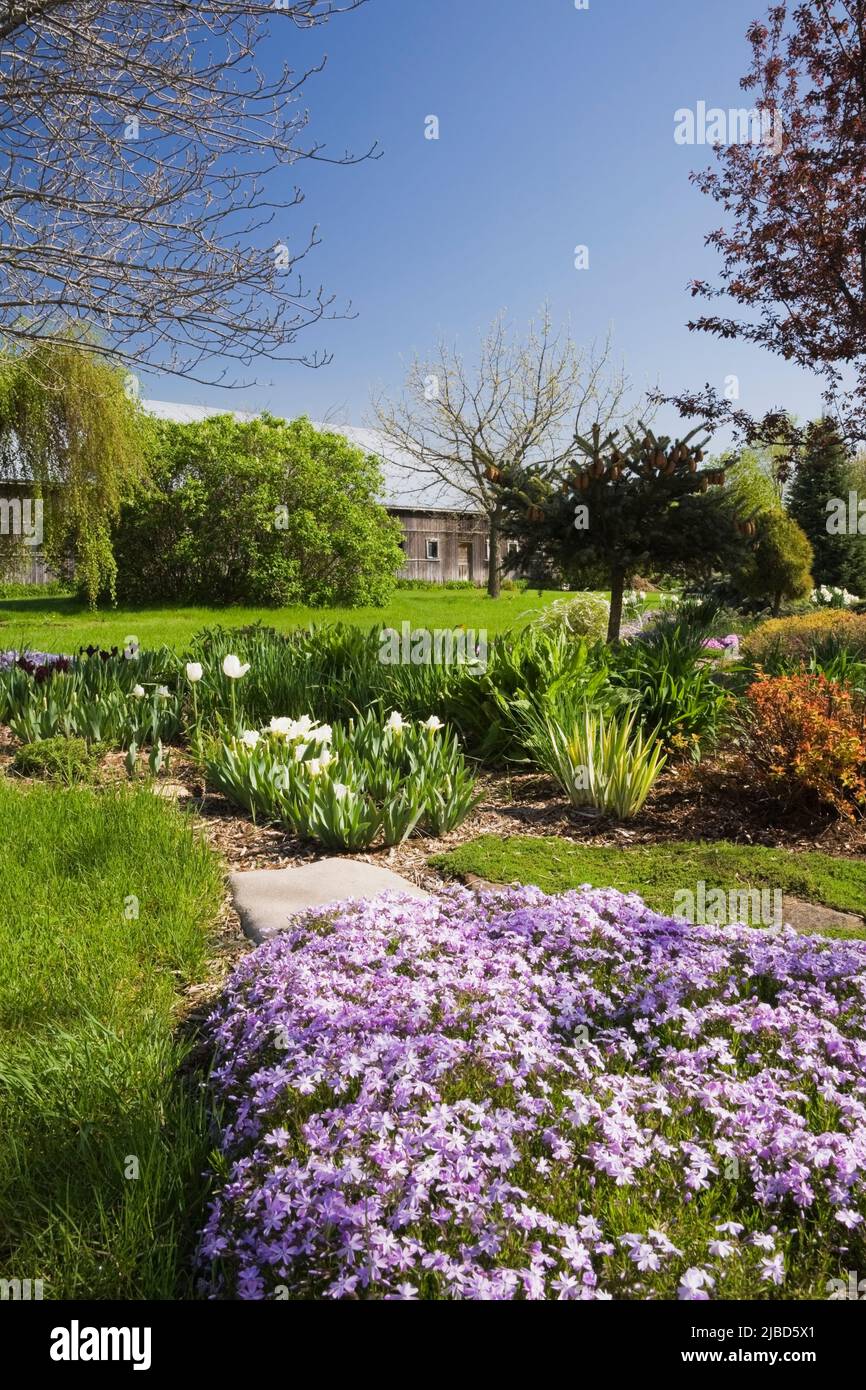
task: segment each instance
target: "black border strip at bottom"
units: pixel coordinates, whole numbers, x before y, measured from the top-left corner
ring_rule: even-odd
[[[691,1379],[710,1369],[759,1368],[766,1377],[804,1369],[823,1376],[859,1363],[866,1329],[866,1312],[832,1302],[575,1303],[541,1312],[513,1304],[507,1321],[500,1325],[497,1314],[470,1304],[430,1307],[426,1310],[351,1308],[344,1303],[286,1303],[276,1306],[236,1303],[5,1302],[0,1303],[0,1329],[6,1370],[35,1371],[54,1379],[132,1376],[134,1381],[176,1373],[259,1376],[269,1369],[278,1369],[281,1385],[311,1374],[311,1359],[328,1379],[340,1372],[415,1379],[439,1364],[452,1377],[476,1366],[488,1377],[497,1364],[514,1373],[524,1358],[537,1370],[554,1358],[571,1381],[576,1374],[640,1372],[643,1377],[680,1368]]]

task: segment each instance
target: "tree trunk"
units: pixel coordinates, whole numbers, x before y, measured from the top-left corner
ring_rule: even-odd
[[[612,645],[619,641],[622,618],[624,590],[625,586],[625,574],[622,569],[616,568],[612,572],[610,577],[611,589],[610,614],[607,638],[608,644]]]
[[[778,593],[775,597],[772,609],[772,614],[773,618],[778,618],[781,610],[782,600],[782,594]]]
[[[500,553],[500,518],[498,509],[490,514],[488,535],[489,549],[487,592],[491,598],[499,598],[501,591]]]

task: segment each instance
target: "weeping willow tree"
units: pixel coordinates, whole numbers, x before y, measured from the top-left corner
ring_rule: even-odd
[[[31,350],[0,352],[0,478],[30,485],[44,500],[44,554],[49,565],[58,571],[73,563],[78,589],[93,607],[102,593],[114,596],[116,569],[110,534],[122,506],[145,480],[153,428],[127,387],[128,375],[99,356],[90,346],[71,336],[41,343]]]

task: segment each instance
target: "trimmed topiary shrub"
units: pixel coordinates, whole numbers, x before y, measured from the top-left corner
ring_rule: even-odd
[[[774,616],[779,614],[783,601],[800,599],[806,596],[814,586],[811,569],[814,554],[808,538],[794,520],[779,508],[760,513],[756,520],[757,535],[746,561],[736,574],[736,583],[745,596],[771,603]]]

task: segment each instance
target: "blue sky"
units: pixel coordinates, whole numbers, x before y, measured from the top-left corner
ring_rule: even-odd
[[[549,300],[555,323],[568,325],[579,344],[602,337],[612,325],[616,348],[636,383],[675,391],[738,376],[743,407],[755,412],[780,403],[802,416],[817,412],[820,394],[814,380],[762,351],[688,332],[685,324],[697,307],[685,288],[692,277],[711,276],[718,261],[702,240],[720,218],[719,208],[689,184],[689,171],[712,162],[710,149],[674,143],[674,113],[681,107],[749,105],[738,84],[750,61],[745,28],[764,12],[765,0],[589,0],[589,10],[576,10],[574,0],[371,0],[361,9],[309,34],[275,24],[280,50],[297,68],[328,54],[327,70],[304,90],[313,134],[337,154],[379,142],[382,159],[347,168],[302,163],[295,170],[307,200],[284,219],[283,236],[297,246],[317,223],[323,243],[307,260],[304,275],[354,307],[352,320],[320,324],[299,339],[299,347],[333,352],[331,364],[313,372],[299,365],[261,362],[256,385],[234,393],[151,376],[143,381],[146,394],[163,398],[363,423],[373,389],[398,392],[413,351],[424,352],[442,332],[470,356],[481,333],[501,309],[522,326]],[[574,247],[589,246],[589,270],[574,269]],[[440,119],[439,141],[424,139],[426,116]]]

